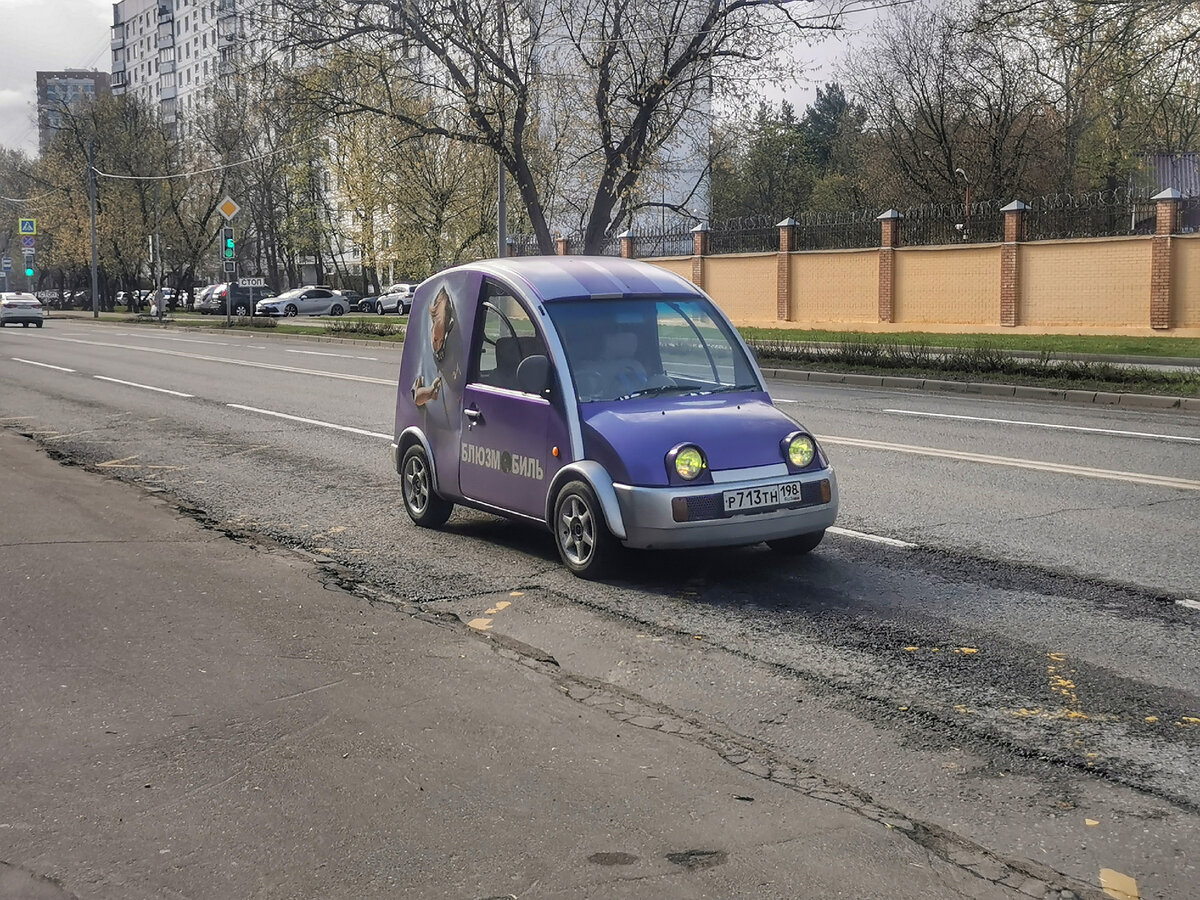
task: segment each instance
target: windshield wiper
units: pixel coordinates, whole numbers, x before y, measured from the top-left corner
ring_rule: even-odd
[[[707,394],[744,391],[758,391],[758,385],[726,385],[700,391],[699,393]]]
[[[669,392],[678,392],[682,394],[698,393],[694,388],[675,385],[660,385],[637,390],[617,397],[616,400],[625,400],[638,397],[649,396],[657,396]]]

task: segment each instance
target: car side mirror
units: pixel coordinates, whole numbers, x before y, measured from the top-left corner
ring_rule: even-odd
[[[519,363],[516,374],[518,386],[523,392],[541,395],[548,391],[550,384],[550,364],[546,355],[532,355],[524,359]]]

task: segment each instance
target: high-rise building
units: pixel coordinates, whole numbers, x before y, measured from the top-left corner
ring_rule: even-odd
[[[111,40],[112,58],[112,88],[114,93],[135,95],[147,103],[158,106],[163,122],[181,134],[187,134],[190,116],[204,103],[205,92],[217,82],[218,76],[231,72],[238,25],[236,0],[121,0],[113,5],[114,15]]]
[[[56,131],[62,127],[63,121],[72,106],[81,101],[93,100],[98,96],[105,94],[110,90],[110,77],[108,73],[92,70],[69,69],[62,71],[40,71],[36,73],[36,85],[39,137],[39,152],[44,152]]]

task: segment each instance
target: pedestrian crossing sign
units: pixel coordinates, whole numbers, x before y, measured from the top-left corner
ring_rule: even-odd
[[[19,221],[19,235],[36,235],[36,220],[32,218],[21,218]]]

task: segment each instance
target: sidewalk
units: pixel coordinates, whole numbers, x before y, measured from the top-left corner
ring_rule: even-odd
[[[738,769],[696,740],[657,730],[578,699],[567,674],[455,622],[361,600],[324,582],[314,562],[284,549],[237,544],[132,486],[57,463],[12,430],[0,428],[0,616],[6,637],[0,650],[0,784],[0,898],[371,898],[718,898],[1015,898],[1023,895],[950,864],[895,827]]]

